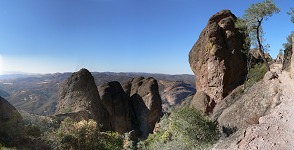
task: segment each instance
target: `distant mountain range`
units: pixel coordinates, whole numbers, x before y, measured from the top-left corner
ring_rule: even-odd
[[[27,77],[31,75],[23,74],[3,74],[5,75],[0,75],[0,79],[9,79],[16,78]]]
[[[0,96],[4,97],[19,110],[23,110],[33,114],[46,115],[50,115],[54,113],[57,105],[59,85],[73,73],[56,73],[54,74],[43,74],[45,75],[37,74],[20,74],[4,75],[0,75]],[[189,75],[185,74],[181,75],[156,74],[150,73],[125,73],[103,72],[92,72],[93,77],[94,76],[96,85],[98,85],[112,81],[117,81],[122,84],[132,79],[132,78],[141,76],[146,77],[153,77],[158,80],[160,93],[164,103],[169,107],[173,107],[174,105],[178,105],[184,99],[188,96],[195,93],[195,86],[194,75]],[[166,106],[165,109],[165,110],[169,109]]]

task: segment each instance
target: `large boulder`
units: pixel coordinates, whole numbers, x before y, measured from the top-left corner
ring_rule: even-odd
[[[201,112],[208,114],[212,111],[215,105],[214,101],[210,100],[209,96],[207,95],[202,91],[198,92],[197,92],[194,96],[190,104],[190,107],[194,107],[195,108]]]
[[[22,117],[15,107],[13,106],[6,100],[0,96],[0,143],[4,144],[7,146],[11,146],[15,144],[15,140],[21,136],[20,133],[22,125],[21,126]]]
[[[101,128],[108,131],[110,127],[109,119],[109,115],[100,98],[99,95],[96,84],[95,85],[94,79],[90,72],[86,69],[81,69],[81,70],[72,74],[61,86],[59,92],[59,97],[57,110],[56,112],[57,116],[61,114],[68,114],[68,117],[74,116],[74,118],[90,119],[90,118],[95,120],[104,127]],[[75,113],[72,116],[71,113]],[[80,117],[78,117],[80,113]]]
[[[157,81],[154,78],[150,77],[151,78],[138,77],[127,83],[123,86],[126,93],[130,95],[131,103],[131,108],[133,112],[132,115],[132,120],[133,126],[135,130],[139,130],[141,133],[141,137],[143,138],[147,138],[148,134],[152,132],[155,126],[156,122],[158,122],[162,114],[162,107],[161,102],[162,104],[161,98],[159,94]]]
[[[247,71],[246,66],[246,56],[241,52],[244,36],[245,35],[241,34],[235,26],[236,16],[232,14],[230,10],[222,10],[214,15],[210,18],[207,25],[201,33],[199,38],[191,50],[189,54],[189,60],[190,66],[193,71],[195,75],[196,85],[197,92],[203,91],[207,96],[208,94],[210,100],[218,103],[231,92],[231,91],[244,82]]]
[[[129,132],[132,128],[131,123],[131,117],[129,105],[130,101],[130,97],[125,93],[120,83],[116,81],[115,81],[103,84],[98,87],[99,94],[102,102],[106,108],[109,114],[109,115],[111,130],[121,133]]]

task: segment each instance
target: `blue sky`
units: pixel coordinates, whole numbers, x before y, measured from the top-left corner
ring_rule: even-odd
[[[46,73],[76,71],[83,67],[87,68],[91,71],[132,72],[169,73],[170,74],[192,74],[188,61],[188,53],[198,38],[200,33],[207,23],[210,16],[223,9],[229,9],[238,17],[242,16],[251,3],[261,2],[261,0],[245,0],[241,1],[233,0],[224,0],[220,1],[210,0],[201,1],[191,0],[0,0],[0,74],[7,73],[25,72],[30,73]],[[270,54],[275,57],[286,40],[286,36],[293,30],[294,24],[290,22],[290,16],[285,13],[294,7],[294,3],[289,0],[285,1],[276,1],[276,5],[282,9],[280,13],[270,18],[263,25],[267,42],[271,45]]]

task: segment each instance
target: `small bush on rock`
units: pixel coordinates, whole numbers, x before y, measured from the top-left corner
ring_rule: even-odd
[[[60,149],[58,150],[73,149],[93,150],[98,149],[109,149],[113,150],[118,149],[122,149],[123,141],[123,137],[117,133],[109,132],[99,132],[100,127],[97,124],[94,120],[83,120],[79,122],[75,122],[69,118],[66,118],[61,124],[59,128],[57,130],[53,132],[48,134],[46,138],[48,142],[48,143],[52,143],[51,145],[52,149]]]
[[[248,87],[254,86],[253,85],[262,79],[267,71],[266,64],[262,63],[258,64],[257,63],[254,67],[249,70],[246,82],[245,81],[245,85],[246,89]]]
[[[149,135],[148,139],[144,141],[138,142],[138,149],[165,149],[163,150],[170,149],[203,149],[208,147],[214,143],[219,137],[219,134],[216,123],[211,121],[206,117],[202,116],[196,109],[192,108],[179,108],[171,112],[170,116],[164,116],[160,122],[160,128],[159,132]]]

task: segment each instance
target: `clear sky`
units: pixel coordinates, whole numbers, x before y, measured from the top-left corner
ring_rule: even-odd
[[[76,71],[83,67],[87,68],[91,71],[132,72],[143,72],[177,74],[192,74],[188,61],[188,53],[198,38],[200,33],[207,23],[210,16],[223,9],[229,9],[238,17],[242,16],[251,3],[261,2],[261,0],[141,0],[0,0],[0,74],[24,72],[29,73],[46,73]],[[263,25],[266,35],[267,43],[271,44],[270,53],[275,58],[286,39],[286,36],[293,30],[294,24],[290,22],[290,16],[286,14],[294,4],[293,0],[276,0],[276,5],[282,9],[280,13],[270,18]]]

